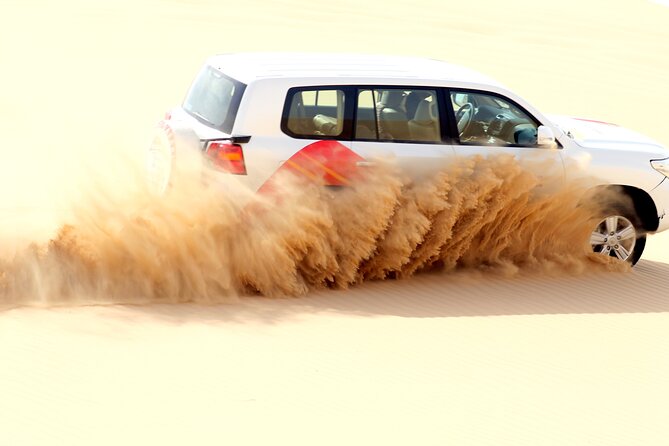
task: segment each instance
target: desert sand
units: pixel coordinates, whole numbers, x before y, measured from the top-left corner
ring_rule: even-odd
[[[419,275],[405,280],[368,282],[345,290],[320,290],[295,298],[240,297],[218,304],[109,305],[82,297],[77,303],[46,301],[0,310],[0,445],[177,444],[275,444],[664,445],[669,439],[669,346],[669,234],[651,235],[643,259],[632,271],[504,275],[476,272]],[[493,76],[544,111],[600,119],[631,127],[669,146],[665,121],[669,75],[669,8],[660,1],[536,3],[413,1],[384,2],[149,0],[105,2],[0,0],[1,117],[0,122],[0,258],[10,258],[30,243],[44,244],[90,195],[105,197],[96,187],[113,184],[118,195],[137,178],[123,166],[140,161],[153,125],[170,106],[179,102],[198,67],[209,54],[252,50],[348,51],[426,56],[464,64]]]

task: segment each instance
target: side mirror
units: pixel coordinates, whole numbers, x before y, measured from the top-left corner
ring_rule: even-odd
[[[551,128],[543,125],[540,125],[537,130],[537,142],[538,146],[542,147],[555,148],[556,146],[556,141],[555,136]]]

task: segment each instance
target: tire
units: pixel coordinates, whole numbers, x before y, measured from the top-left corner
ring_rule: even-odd
[[[594,252],[615,257],[632,265],[636,264],[642,255],[646,242],[646,238],[645,231],[639,218],[634,214],[624,210],[624,207],[616,207],[604,213],[602,218],[593,229],[590,240],[590,244]]]
[[[150,193],[155,196],[161,197],[171,193],[178,189],[182,191],[187,191],[202,183],[203,175],[203,157],[199,150],[199,140],[192,130],[179,128],[173,129],[169,123],[161,122],[156,128],[147,152],[146,161],[147,187]]]

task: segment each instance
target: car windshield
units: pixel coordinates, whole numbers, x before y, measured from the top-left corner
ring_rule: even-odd
[[[244,84],[227,76],[210,66],[206,66],[198,75],[186,97],[183,107],[187,112],[209,126],[215,127],[227,133],[231,133],[238,107],[245,88]]]

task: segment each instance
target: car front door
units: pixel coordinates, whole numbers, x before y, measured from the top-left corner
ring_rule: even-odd
[[[553,147],[538,146],[537,141],[537,130],[541,123],[521,106],[511,99],[493,92],[461,89],[449,89],[446,95],[450,130],[454,140],[454,151],[461,157],[479,155],[487,158],[495,155],[506,154],[514,156],[522,166],[535,172],[539,177],[557,179],[559,183],[564,181],[564,166],[559,146]]]

